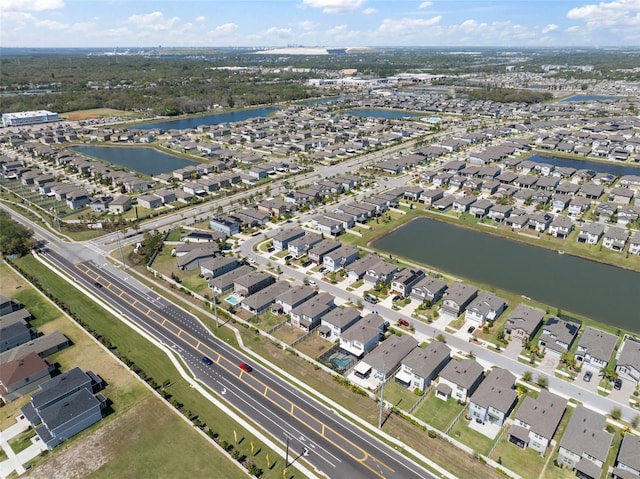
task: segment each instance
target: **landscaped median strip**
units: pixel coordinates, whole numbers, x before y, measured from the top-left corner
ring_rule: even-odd
[[[81,291],[102,307],[166,354],[173,365],[183,379],[218,408],[280,456],[284,458],[286,455],[285,451],[277,444],[250,423],[211,394],[195,379],[184,369],[188,366],[183,366],[182,362],[176,358],[174,352],[115,310],[108,304],[104,302],[64,273],[56,269],[37,254],[33,256],[41,263]],[[313,479],[320,479],[320,476],[312,472],[301,464],[297,463],[294,467],[307,477]],[[200,433],[208,439],[211,439],[202,432]],[[232,461],[241,467],[237,461]],[[156,395],[157,392],[151,388]],[[211,441],[218,447],[217,443]],[[184,419],[190,423],[188,419]]]

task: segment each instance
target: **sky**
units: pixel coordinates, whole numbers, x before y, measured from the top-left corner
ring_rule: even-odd
[[[69,0],[0,0],[0,47],[214,47],[282,47],[292,45],[338,47],[376,46],[531,47],[576,46],[596,47],[640,46],[640,0],[493,0],[436,0],[430,1],[390,0]]]

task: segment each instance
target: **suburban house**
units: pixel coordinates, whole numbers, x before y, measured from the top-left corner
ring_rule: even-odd
[[[24,307],[22,304],[15,300],[7,297],[3,295],[0,295],[0,316],[3,316],[21,309]]]
[[[232,236],[239,233],[241,224],[237,219],[229,217],[217,217],[209,220],[209,225],[212,230],[217,231],[223,233],[228,236]]]
[[[407,335],[400,336],[392,335],[380,344],[380,346],[368,354],[354,369],[356,377],[367,378],[372,376],[382,383],[391,379],[400,366],[403,359],[414,349],[418,346],[418,341],[411,336]]]
[[[317,264],[323,264],[324,258],[325,255],[340,248],[341,244],[339,241],[335,241],[326,239],[322,239],[319,236],[320,240],[313,243],[307,243],[308,245],[307,256],[308,254],[309,259]]]
[[[573,220],[567,216],[563,215],[557,215],[553,220],[549,226],[549,234],[552,236],[563,239],[566,239],[573,229]]]
[[[306,286],[297,286],[286,291],[275,298],[275,302],[279,307],[279,311],[283,314],[290,314],[293,309],[299,306],[316,295],[318,293],[313,288]]]
[[[433,341],[425,348],[415,348],[402,360],[400,370],[396,375],[395,379],[397,383],[412,390],[425,391],[437,377],[440,372],[450,360],[451,349],[445,343],[438,341]]]
[[[625,434],[622,439],[612,474],[612,479],[627,479],[640,477],[640,437],[630,434]]]
[[[548,353],[558,356],[568,351],[576,337],[580,328],[580,323],[554,317],[550,317],[545,323],[543,327],[543,331],[539,339],[539,344],[546,349]]]
[[[162,207],[163,205],[162,199],[160,197],[153,194],[146,195],[139,195],[137,198],[137,204],[142,207],[149,209],[154,209]]]
[[[338,248],[324,255],[323,264],[328,270],[332,272],[337,271],[347,266],[354,261],[358,259],[358,249],[349,245],[343,245]]]
[[[293,239],[288,242],[287,251],[293,256],[297,258],[301,257],[305,255],[309,255],[311,250],[315,247],[326,242],[330,242],[336,245],[336,249],[341,243],[337,241],[323,240],[320,235],[308,233],[300,237]]]
[[[36,353],[39,357],[43,358],[68,347],[70,343],[68,338],[58,331],[55,331],[38,337],[28,342],[4,352],[0,354],[0,365],[3,365],[10,361],[21,358],[32,352]]]
[[[518,394],[514,387],[516,377],[506,369],[494,368],[481,383],[469,399],[469,416],[479,422],[483,423],[487,422],[501,427],[517,403]]]
[[[510,216],[513,209],[514,208],[510,205],[494,204],[489,210],[487,216],[492,219],[498,222],[502,221]]]
[[[274,303],[276,298],[292,289],[287,281],[277,281],[276,282],[250,295],[242,300],[241,307],[253,314],[260,314],[270,308]]]
[[[576,476],[585,479],[597,479],[601,477],[603,472],[602,468],[606,460],[613,438],[613,434],[605,431],[606,421],[605,417],[579,404],[573,413],[560,442],[557,459],[558,463],[575,471]]]
[[[239,278],[255,270],[250,265],[243,265],[215,278],[209,279],[209,283],[214,293],[219,294],[227,292],[233,289],[235,281]]]
[[[100,395],[95,396],[94,392],[103,386],[102,379],[90,371],[85,373],[79,368],[75,368],[51,379],[41,384],[39,391],[33,394],[29,403],[20,410],[29,422],[42,442],[50,449],[54,447],[102,419],[102,411],[106,406],[106,399]]]
[[[539,212],[537,213],[533,213],[529,215],[528,228],[534,230],[538,232],[542,232],[546,231],[549,227],[554,217],[550,214],[545,212]]]
[[[125,195],[119,195],[114,198],[109,202],[107,206],[109,213],[116,214],[122,214],[131,209],[132,205],[131,198]]]
[[[380,259],[365,272],[364,277],[364,283],[371,287],[381,286],[383,285],[388,286],[398,270],[397,266],[393,264]]]
[[[407,268],[402,268],[394,274],[391,284],[391,292],[399,295],[404,298],[409,295],[414,285],[426,276],[424,271]]]
[[[577,241],[581,243],[596,245],[604,233],[605,227],[603,224],[597,223],[588,223],[583,226],[578,234]]]
[[[450,361],[443,369],[440,373],[438,383],[436,390],[436,397],[445,400],[452,398],[460,402],[466,402],[468,397],[473,394],[484,378],[484,371],[481,365],[474,359],[465,358],[463,359]]]
[[[625,229],[617,227],[611,227],[604,233],[604,237],[602,245],[604,247],[614,251],[621,252],[624,248],[626,244],[628,237],[628,233]]]
[[[514,417],[514,421],[509,431],[508,441],[522,448],[530,447],[544,456],[557,430],[566,408],[568,400],[549,392],[545,389],[541,389],[537,397],[526,396]]]
[[[28,342],[34,338],[36,334],[25,322],[15,322],[8,324],[4,324],[0,325],[0,353],[20,345]]]
[[[630,243],[628,251],[630,255],[631,254],[640,255],[640,231],[636,231],[632,236],[630,240]]]
[[[266,272],[254,271],[238,278],[234,282],[234,292],[242,296],[247,297],[268,286],[274,283],[276,279],[273,275]]]
[[[365,354],[374,349],[382,338],[388,327],[388,323],[381,315],[370,313],[344,332],[340,338],[339,348],[359,358]]]
[[[177,266],[182,270],[190,270],[198,268],[202,268],[205,264],[220,259],[231,259],[219,256],[219,247],[217,243],[212,243],[210,244],[200,244],[191,246],[186,249],[190,250],[185,254],[176,254],[177,258]]]
[[[616,371],[620,377],[630,380],[637,384],[640,384],[640,341],[627,337],[621,346],[616,365]]]
[[[290,230],[286,230],[279,233],[272,238],[273,246],[276,251],[283,251],[288,249],[288,246],[291,241],[305,236],[305,231],[300,228],[295,228]]]
[[[347,274],[350,280],[357,281],[363,278],[368,271],[374,271],[378,268],[378,264],[385,261],[375,254],[368,254],[356,260],[346,267]]]
[[[482,291],[479,295],[468,304],[465,314],[465,320],[474,322],[481,326],[483,326],[486,321],[494,321],[504,310],[507,306],[507,302],[503,299],[490,292]]]
[[[447,288],[447,284],[442,280],[428,276],[427,276],[419,280],[411,289],[410,298],[421,303],[429,301],[431,305],[435,304],[444,294]]]
[[[200,265],[200,272],[205,278],[212,279],[234,270],[238,267],[238,260],[232,256],[218,256],[214,258],[206,261]]]
[[[442,309],[443,312],[456,317],[463,313],[471,301],[477,296],[479,289],[473,286],[460,282],[448,288],[444,294]]]
[[[0,369],[0,396],[5,403],[12,401],[30,392],[49,379],[51,372],[56,368],[49,364],[34,352],[31,352],[26,355],[4,363]]]
[[[294,325],[309,331],[313,330],[320,324],[321,318],[336,306],[334,302],[335,297],[329,293],[323,292],[312,297],[293,309],[290,314],[291,323]]]
[[[330,311],[321,318],[321,323],[318,332],[321,337],[331,341],[342,338],[342,334],[361,319],[360,311],[353,306],[335,308]]]
[[[617,336],[591,327],[586,327],[578,343],[575,355],[575,359],[584,366],[590,366],[599,370],[607,366],[614,352],[618,337]]]
[[[505,332],[506,334],[516,338],[531,340],[538,331],[541,326],[545,314],[544,311],[532,308],[523,304],[519,304],[512,312],[507,319],[505,326]]]

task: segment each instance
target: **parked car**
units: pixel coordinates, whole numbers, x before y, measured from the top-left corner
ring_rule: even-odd
[[[617,378],[614,383],[614,389],[616,390],[620,390],[622,386],[622,380],[619,378]]]
[[[243,362],[239,364],[239,367],[244,371],[249,373],[250,372],[254,369],[249,365]]]
[[[398,320],[398,324],[405,327],[409,327],[410,325],[409,321],[405,320],[407,319],[400,319]]]
[[[583,377],[583,379],[585,382],[589,382],[591,380],[592,376],[592,372],[590,371],[586,371]]]
[[[320,267],[318,271],[321,273],[324,273],[322,272],[326,271],[326,267],[322,266],[324,267]]]
[[[212,365],[213,363],[213,362],[209,357],[205,356],[203,356],[202,359],[203,363],[205,363],[207,365]]]
[[[366,295],[364,298],[365,301],[371,304],[377,304],[378,300],[374,296],[370,295]]]
[[[285,261],[291,260],[294,257],[291,255],[286,255],[284,258]]]
[[[471,334],[475,331],[475,327],[474,326],[470,326],[467,330],[468,335],[469,334]]]

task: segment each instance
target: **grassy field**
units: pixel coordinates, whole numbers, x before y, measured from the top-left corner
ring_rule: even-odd
[[[203,477],[206,471],[216,470],[224,477],[246,477],[227,456],[216,449],[163,401],[142,385],[122,363],[114,359],[83,332],[74,322],[61,315],[39,327],[43,331],[58,329],[68,335],[73,342],[73,346],[56,354],[53,358],[67,368],[77,365],[93,370],[104,378],[108,384],[104,394],[113,401],[113,414],[48,455],[43,464],[38,463],[34,471],[49,471],[38,477],[54,477],[51,472],[68,462],[79,469],[88,468],[87,473],[95,471],[98,477]],[[251,457],[250,442],[254,443],[259,454],[251,459],[266,472],[263,477],[270,478],[282,477],[283,463],[274,452],[267,449],[255,438],[202,396],[194,392],[188,383],[180,377],[166,356],[153,345],[95,304],[31,257],[24,257],[16,261],[20,266],[38,278],[44,288],[57,297],[64,298],[70,310],[98,332],[110,338],[119,353],[124,354],[158,382],[169,381],[166,390],[188,410],[220,435],[220,439],[234,444],[233,430],[243,442],[235,446],[243,456]],[[3,294],[24,290],[28,286],[20,279],[5,281],[11,270],[3,264],[2,275]],[[96,449],[105,460],[85,462],[92,444],[100,444]],[[271,456],[272,470],[267,467],[266,454]],[[92,440],[79,440],[91,436]],[[152,471],[151,476],[144,471]]]

